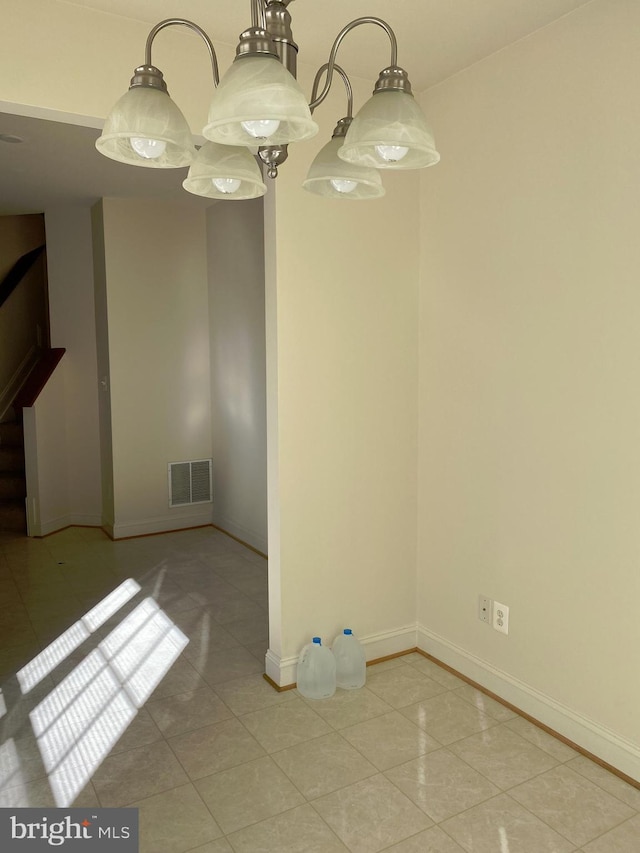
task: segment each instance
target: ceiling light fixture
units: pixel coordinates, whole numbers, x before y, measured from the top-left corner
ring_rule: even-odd
[[[196,23],[180,18],[165,19],[152,28],[146,41],[145,64],[136,68],[129,89],[109,113],[96,146],[101,153],[117,161],[150,168],[191,168],[182,186],[190,192],[212,198],[245,199],[262,196],[267,191],[254,153],[256,149],[270,179],[277,177],[279,166],[286,161],[288,144],[313,137],[319,130],[311,114],[326,98],[336,72],[343,80],[347,92],[348,114],[338,122],[331,140],[316,157],[302,186],[309,191],[326,197],[352,199],[375,198],[385,194],[378,170],[423,168],[439,161],[433,137],[412,94],[407,72],[397,65],[397,42],[392,28],[380,18],[364,16],[351,21],[337,34],[327,62],[317,72],[309,105],[296,79],[297,51],[287,7],[293,0],[251,0],[251,27],[241,33],[234,63],[220,80],[216,53],[210,38]],[[169,96],[162,72],[152,64],[151,50],[154,39],[161,30],[171,25],[185,25],[203,38],[210,55],[215,89],[203,135],[208,141],[197,151],[185,118]],[[380,72],[372,96],[353,118],[353,95],[348,76],[335,60],[344,36],[362,24],[374,24],[387,32],[391,47],[390,64]],[[325,84],[317,94],[323,76]]]
[[[332,138],[321,150],[312,163],[303,186],[307,191],[329,198],[345,198],[355,200],[373,199],[384,195],[384,189],[379,171],[374,168],[344,161],[340,155],[346,135],[352,124],[353,94],[349,79],[341,67],[334,63],[333,70],[342,77],[347,92],[348,108],[347,115],[339,120],[333,133]],[[329,62],[318,70],[313,84],[312,103],[316,102],[318,85],[325,71],[329,69]]]

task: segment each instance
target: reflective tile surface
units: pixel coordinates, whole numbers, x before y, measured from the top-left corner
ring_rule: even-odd
[[[112,543],[100,530],[73,528],[38,541],[0,532],[0,807],[42,806],[137,807],[140,813],[141,853],[610,853],[640,852],[640,792],[422,655],[412,653],[368,668],[366,687],[317,702],[305,700],[294,690],[277,693],[262,676],[268,641],[266,560],[212,527]]]

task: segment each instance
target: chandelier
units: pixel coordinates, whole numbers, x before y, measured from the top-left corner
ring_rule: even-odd
[[[180,18],[165,19],[153,27],[147,38],[144,64],[136,68],[128,90],[110,111],[96,145],[100,153],[119,162],[154,168],[190,168],[182,186],[192,194],[221,199],[248,199],[263,196],[267,190],[256,155],[271,178],[277,177],[279,167],[287,159],[288,144],[312,138],[319,130],[311,114],[327,97],[335,75],[343,79],[347,98],[347,114],[338,121],[331,139],[317,155],[302,186],[319,196],[354,200],[375,198],[385,194],[379,171],[387,169],[414,169],[433,165],[439,161],[433,137],[412,94],[408,74],[397,63],[397,40],[391,27],[380,18],[364,16],[351,21],[337,34],[327,61],[316,74],[309,104],[296,78],[298,48],[293,38],[288,8],[292,0],[251,0],[251,26],[240,35],[234,62],[221,79],[215,50],[209,36],[196,23]],[[168,94],[162,72],[152,64],[152,43],[160,31],[174,25],[186,26],[202,37],[210,55],[215,90],[202,134],[207,141],[197,149],[186,120]],[[389,65],[380,71],[372,96],[353,117],[353,94],[348,76],[336,62],[338,50],[347,33],[365,23],[381,27],[389,37],[391,52]]]

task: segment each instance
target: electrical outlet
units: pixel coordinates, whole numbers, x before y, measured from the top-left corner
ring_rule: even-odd
[[[485,623],[491,624],[492,618],[492,605],[493,603],[491,599],[484,596],[480,595],[478,599],[478,618]]]
[[[494,601],[493,606],[493,610],[492,625],[494,629],[505,634],[509,634],[509,607],[498,602],[499,601]]]

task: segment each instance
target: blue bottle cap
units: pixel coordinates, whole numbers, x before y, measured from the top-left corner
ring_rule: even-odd
[[[352,635],[352,629],[344,629],[344,634],[347,635]]]
[[[319,637],[313,637],[312,642],[316,644],[321,645],[321,638]]]

